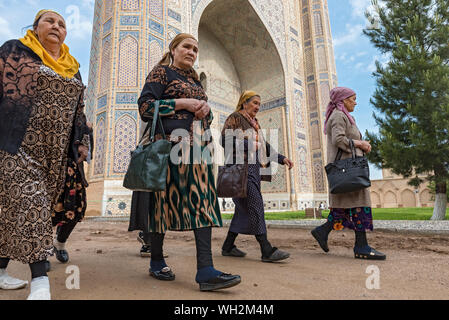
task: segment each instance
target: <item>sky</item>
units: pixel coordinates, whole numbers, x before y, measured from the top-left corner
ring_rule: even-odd
[[[375,70],[375,61],[385,62],[385,58],[373,46],[362,32],[367,23],[364,13],[371,5],[371,0],[328,0],[329,10],[339,85],[352,88],[357,94],[358,105],[353,114],[363,135],[367,129],[371,132],[377,132],[377,128],[372,115],[374,110],[370,103],[370,99],[375,90],[375,81],[372,74]],[[60,0],[56,1],[42,0],[0,0],[0,45],[10,39],[16,39],[22,37],[26,31],[26,27],[32,24],[36,13],[42,8],[49,8],[60,12],[66,19],[68,34],[65,42],[70,48],[70,52],[79,62],[81,66],[80,70],[84,83],[88,84],[88,79],[92,25],[95,0],[80,0],[76,1]],[[382,179],[381,171],[371,166],[371,179]]]

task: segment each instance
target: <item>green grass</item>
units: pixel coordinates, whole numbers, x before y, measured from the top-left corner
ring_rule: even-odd
[[[373,216],[374,220],[430,220],[433,212],[433,208],[373,208]],[[265,213],[266,220],[294,220],[305,219],[305,211],[292,211],[290,212],[269,212]],[[222,214],[224,219],[232,219],[232,214]],[[323,213],[323,218],[327,218],[330,210],[324,210]],[[446,211],[446,219],[449,220],[449,208]]]

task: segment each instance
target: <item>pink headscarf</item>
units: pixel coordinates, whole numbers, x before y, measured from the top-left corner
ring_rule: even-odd
[[[336,87],[330,91],[330,98],[331,100],[327,106],[325,123],[324,124],[324,133],[327,134],[326,129],[327,122],[331,115],[334,110],[337,109],[345,113],[349,120],[350,120],[351,124],[355,124],[354,118],[350,115],[346,108],[345,108],[343,100],[355,95],[357,94],[351,89],[344,87]]]

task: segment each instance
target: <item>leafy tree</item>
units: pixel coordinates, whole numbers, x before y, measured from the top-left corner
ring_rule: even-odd
[[[383,65],[376,61],[376,72],[372,75],[376,78],[377,88],[370,102],[379,113],[374,115],[380,133],[365,132],[371,142],[373,151],[368,158],[379,167],[389,168],[394,173],[410,179],[409,184],[417,186],[424,181],[417,174],[425,174],[427,180],[435,184],[435,203],[432,220],[445,220],[447,183],[449,177],[449,0],[383,0],[380,6],[377,0],[373,0],[374,11],[365,13],[371,25],[363,31],[376,48],[389,57],[389,62]]]

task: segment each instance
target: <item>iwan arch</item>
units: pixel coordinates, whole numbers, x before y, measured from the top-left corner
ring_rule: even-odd
[[[94,123],[96,148],[93,161],[89,167],[88,214],[125,215],[129,213],[132,194],[121,187],[123,175],[126,171],[130,153],[138,140],[142,125],[139,119],[136,102],[147,75],[167,49],[171,40],[179,32],[189,32],[199,38],[200,50],[196,68],[206,89],[215,118],[212,127],[219,131],[226,118],[234,109],[241,90],[251,89],[261,93],[263,105],[258,117],[264,129],[278,129],[278,150],[295,162],[295,170],[289,171],[280,166],[272,183],[262,185],[266,209],[279,210],[301,209],[327,202],[327,188],[324,167],[326,154],[322,124],[330,89],[337,85],[335,66],[326,0],[149,0],[96,0],[89,82],[86,103],[89,120]]]

